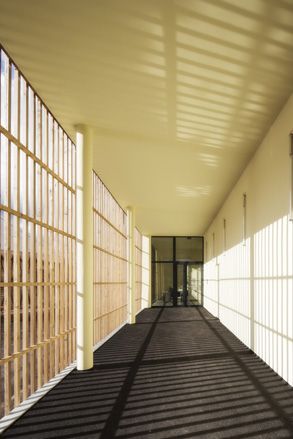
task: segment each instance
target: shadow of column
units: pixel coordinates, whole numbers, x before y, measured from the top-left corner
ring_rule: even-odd
[[[136,357],[134,361],[130,367],[126,377],[112,409],[110,414],[100,435],[100,439],[109,439],[115,437],[115,434],[119,426],[119,423],[127,402],[128,397],[138,371],[142,361],[145,353],[153,335],[157,324],[165,307],[161,307],[159,311],[157,316],[150,328],[150,329],[142,345],[138,352]]]

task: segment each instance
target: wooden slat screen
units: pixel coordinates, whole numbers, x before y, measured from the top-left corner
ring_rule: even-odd
[[[142,261],[142,235],[139,230],[135,227],[135,282],[136,286],[135,291],[135,314],[137,314],[142,308],[142,268],[143,270]]]
[[[93,187],[94,199],[93,204],[94,226],[94,344],[96,344],[127,320],[127,215],[120,206],[97,175],[93,171]]]
[[[5,415],[69,364],[75,359],[75,153],[75,146],[4,50],[0,46],[0,147],[1,151],[0,166],[0,235],[1,265],[0,294],[0,328],[1,334],[0,385],[1,399],[0,416]]]

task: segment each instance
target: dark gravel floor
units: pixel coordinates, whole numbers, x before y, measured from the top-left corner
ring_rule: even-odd
[[[74,371],[67,377],[3,434],[3,438],[28,438],[32,439],[53,438],[97,438],[108,439],[113,437],[124,438],[239,438],[293,438],[293,389],[287,384],[203,308],[192,307],[188,308],[156,308],[145,310],[140,314],[136,325],[127,325],[95,353],[95,365],[92,370],[84,372]]]

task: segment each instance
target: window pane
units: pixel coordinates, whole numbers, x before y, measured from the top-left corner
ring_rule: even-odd
[[[35,150],[35,138],[34,140],[35,132],[34,117],[35,113],[34,94],[33,90],[29,86],[28,88],[28,147],[33,153]]]
[[[11,167],[11,194],[10,205],[12,209],[17,210],[18,208],[17,202],[18,196],[17,190],[18,188],[18,157],[18,150],[17,146],[13,143],[11,143],[11,152],[10,157],[11,163],[10,161]]]
[[[13,63],[11,66],[11,109],[10,114],[11,118],[10,122],[11,132],[13,136],[18,137],[18,71],[15,67]]]
[[[6,205],[8,204],[8,172],[10,171],[8,168],[8,140],[4,135],[0,134],[0,200],[1,204]]]
[[[180,261],[202,261],[203,259],[203,241],[201,237],[176,237],[176,260]]]
[[[173,282],[173,263],[162,263],[158,264],[152,263],[152,303],[159,305],[166,304],[172,300]]]
[[[22,144],[27,145],[27,93],[27,84],[23,77],[21,77],[20,80],[20,140]]]
[[[173,259],[173,237],[153,237],[152,240],[152,260],[155,261],[172,261]]]
[[[21,155],[19,156],[20,162],[20,177],[19,175],[20,181],[19,187],[20,193],[20,204],[19,208],[21,213],[26,214],[26,203],[27,197],[26,192],[28,180],[27,177],[27,171],[26,166],[27,168],[26,160],[27,162],[27,157],[25,153],[24,152],[20,150],[19,154]]]
[[[0,92],[1,98],[1,124],[4,128],[8,129],[8,100],[9,92],[8,94],[9,86],[9,60],[6,54],[2,51],[0,51],[0,62],[1,68],[0,66],[1,82],[0,80],[1,86],[1,94]]]

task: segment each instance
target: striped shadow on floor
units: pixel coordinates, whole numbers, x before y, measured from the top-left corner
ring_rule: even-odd
[[[28,438],[32,439],[53,438],[69,439],[76,438],[170,438],[244,438],[293,438],[293,389],[287,384],[219,322],[202,307],[179,308],[155,308],[145,310],[139,314],[137,324],[125,326],[96,352],[94,369],[83,372],[73,371],[20,419],[3,434],[3,438]]]

